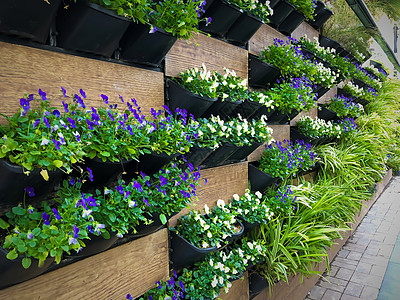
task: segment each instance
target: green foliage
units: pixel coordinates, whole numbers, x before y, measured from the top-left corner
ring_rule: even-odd
[[[316,5],[315,2],[317,1],[313,0],[289,0],[289,2],[293,4],[297,10],[304,14],[305,18],[309,20],[314,20],[314,13]]]
[[[364,114],[364,109],[362,105],[354,102],[352,98],[348,98],[344,96],[335,96],[327,106],[327,108],[335,112],[339,118],[348,117],[356,118]]]
[[[325,120],[317,118],[313,119],[308,116],[304,116],[299,119],[297,126],[300,132],[309,137],[314,138],[327,137],[340,138],[342,134],[342,130],[340,126],[331,122],[331,121],[326,122]]]
[[[269,23],[269,16],[271,16],[273,12],[270,6],[269,7],[269,2],[267,2],[256,0],[228,0],[227,2],[234,5],[238,7],[244,11],[248,12],[253,15],[261,19],[264,23]]]

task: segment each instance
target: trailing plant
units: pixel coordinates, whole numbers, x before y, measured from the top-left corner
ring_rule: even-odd
[[[260,160],[260,169],[274,177],[282,179],[286,179],[296,175],[297,174],[302,171],[306,171],[314,166],[318,159],[316,153],[311,150],[311,144],[305,144],[304,141],[300,141],[294,144],[288,140],[284,140],[284,142],[275,142],[265,147],[265,149]]]

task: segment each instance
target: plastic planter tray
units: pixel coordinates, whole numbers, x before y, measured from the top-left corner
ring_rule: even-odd
[[[324,119],[326,121],[335,120],[338,118],[337,113],[329,109],[322,105],[319,105],[318,112],[318,116],[320,119]]]
[[[239,147],[235,145],[231,144],[224,144],[216,149],[201,163],[207,167],[214,167],[219,166],[225,163],[226,159],[227,161],[233,153],[238,150]]]
[[[188,153],[183,156],[185,157],[187,162],[183,165],[186,166],[190,163],[193,164],[193,167],[196,168],[202,164],[203,162],[214,150],[210,148],[202,148],[195,146],[196,147],[192,147]]]
[[[260,146],[264,143],[256,142],[255,142],[250,145],[246,145],[238,148],[227,160],[227,161],[232,162],[237,162],[245,159]]]
[[[218,115],[222,119],[226,119],[229,117],[235,117],[234,112],[237,106],[238,106],[244,101],[232,101],[229,99],[224,99],[218,98],[218,100],[212,103],[212,105],[208,108],[206,112],[203,113],[202,117],[208,118],[212,115],[216,116]]]
[[[317,15],[315,16],[314,20],[309,23],[311,26],[318,30],[319,29],[320,29],[323,24],[333,15],[333,12],[327,8],[326,7],[322,9],[321,9]]]
[[[248,41],[256,32],[262,25],[263,21],[260,19],[247,12],[243,12],[230,28],[226,35],[226,40],[237,43],[241,45],[245,45]]]
[[[166,90],[167,102],[170,109],[174,114],[177,107],[181,108],[185,108],[188,114],[193,114],[194,118],[198,118],[202,116],[213,103],[217,101],[217,98],[207,98],[191,92],[173,80],[167,78],[166,86]]]
[[[277,82],[277,81],[281,76],[280,70],[276,67],[260,59],[256,55],[249,54],[249,85],[252,87],[266,88],[269,85]]]
[[[284,0],[280,0],[277,4],[275,4],[273,11],[274,11],[272,16],[270,16],[270,22],[269,24],[271,27],[278,28],[281,23],[289,16],[291,12],[295,10],[295,7],[290,3]]]
[[[296,10],[294,10],[279,24],[278,28],[278,32],[279,31],[285,35],[290,36],[295,29],[305,20],[305,16],[300,12]]]
[[[270,175],[262,171],[258,168],[259,163],[249,163],[248,166],[248,174],[252,192],[260,191],[261,192],[273,184],[278,181],[278,178],[273,177]]]
[[[245,100],[235,108],[235,110],[231,113],[236,116],[239,114],[244,118],[247,119],[251,119],[251,117],[264,105],[250,100]]]
[[[166,32],[161,28],[157,28],[157,31],[153,33],[149,33],[150,29],[150,25],[132,22],[123,36],[120,43],[121,49],[121,59],[124,60],[157,67],[161,66],[161,64],[165,56],[177,40],[177,37],[171,34]]]

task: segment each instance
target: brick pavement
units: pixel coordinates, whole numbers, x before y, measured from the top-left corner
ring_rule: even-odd
[[[372,300],[377,299],[388,264],[391,255],[400,231],[400,177],[394,177],[386,189],[371,208],[371,209],[331,263],[330,274],[325,273],[324,275],[313,288],[305,299],[308,300],[346,300],[365,299]]]

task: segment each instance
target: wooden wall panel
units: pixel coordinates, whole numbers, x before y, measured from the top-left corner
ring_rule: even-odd
[[[0,299],[56,299],[60,300],[81,299],[101,299],[105,300],[114,299],[125,299],[129,292],[133,298],[138,297],[154,286],[155,282],[159,280],[166,280],[169,276],[168,229],[164,229],[155,233],[82,260],[14,286],[0,290]]]
[[[248,161],[234,164],[231,164],[214,168],[205,169],[200,171],[201,175],[201,182],[204,183],[204,179],[207,178],[207,185],[201,184],[202,186],[197,190],[197,194],[199,201],[193,201],[193,206],[198,210],[203,210],[205,203],[211,208],[216,205],[217,200],[222,199],[226,201],[232,198],[232,195],[236,193],[240,195],[244,194],[246,188],[248,188]],[[171,219],[169,220],[169,226],[175,226],[177,221],[181,215],[187,214],[190,210],[185,209]]]
[[[160,108],[164,103],[164,88],[163,73],[119,64],[39,49],[19,45],[0,42],[0,112],[9,115],[15,114],[20,107],[19,100],[24,94],[37,93],[40,87],[49,96],[61,95],[60,86],[64,87],[69,95],[76,93],[82,88],[87,94],[86,104],[97,107],[102,102],[100,94],[108,95],[111,103],[120,103],[118,93],[126,99],[135,98],[144,113],[149,113],[151,107]]]
[[[319,36],[319,32],[312,27],[312,26],[305,22],[303,22],[292,32],[291,37],[292,37],[296,39],[299,39],[304,36],[307,36],[309,40],[313,41],[315,36],[318,40]]]
[[[249,298],[249,289],[248,272],[243,273],[245,274],[241,278],[237,280],[232,283],[232,287],[230,288],[228,293],[225,293],[222,289],[219,295],[220,299],[223,300],[248,300]]]
[[[275,141],[279,142],[279,141],[283,142],[285,140],[290,140],[290,126],[288,125],[267,125],[273,129],[273,131],[272,135],[275,140]],[[256,161],[260,159],[265,148],[265,145],[263,145],[259,147],[247,157],[248,161]]]
[[[249,39],[248,46],[249,52],[253,54],[258,56],[263,49],[273,44],[275,38],[281,39],[286,41],[287,37],[268,25],[264,24],[260,27],[260,28],[253,36],[250,40]]]
[[[331,99],[334,98],[337,93],[337,88],[336,86],[332,88],[320,98],[319,98],[317,102],[321,104],[330,103]]]
[[[248,52],[246,50],[211,37],[209,37],[203,34],[196,34],[190,41],[178,40],[171,49],[166,56],[165,63],[165,75],[175,77],[179,76],[179,73],[193,67],[199,67],[204,63],[209,70],[216,70],[222,72],[224,67],[235,71],[238,76],[244,79],[248,79]]]

